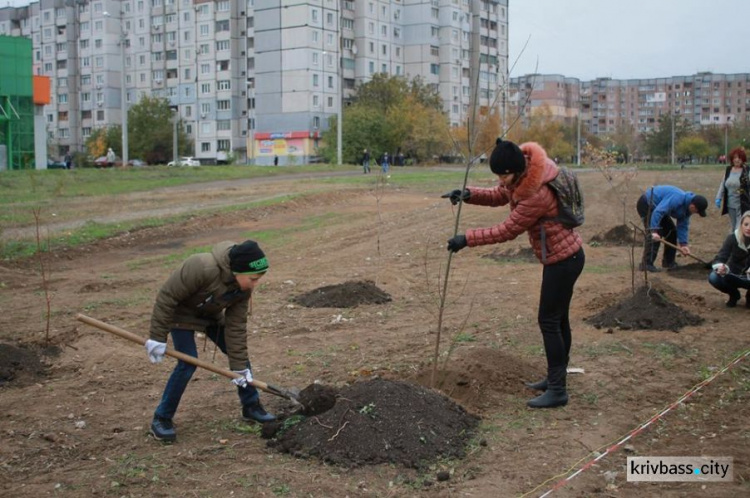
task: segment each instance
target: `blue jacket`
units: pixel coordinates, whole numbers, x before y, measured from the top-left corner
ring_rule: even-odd
[[[676,220],[677,236],[678,243],[681,245],[688,245],[688,240],[689,226],[691,213],[689,207],[695,195],[693,192],[686,192],[676,187],[668,185],[662,185],[647,189],[644,195],[651,206],[650,230],[658,232],[660,228],[661,219],[665,216],[670,216]]]

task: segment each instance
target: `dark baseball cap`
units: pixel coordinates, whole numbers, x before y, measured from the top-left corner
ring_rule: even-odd
[[[701,195],[695,195],[691,202],[696,208],[698,213],[702,218],[707,216],[706,212],[708,205],[707,199]]]

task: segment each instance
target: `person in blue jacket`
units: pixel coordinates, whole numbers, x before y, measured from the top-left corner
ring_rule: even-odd
[[[661,271],[654,266],[662,238],[675,246],[679,245],[680,251],[683,255],[690,255],[690,250],[688,242],[690,217],[695,213],[705,218],[708,202],[704,196],[684,191],[674,186],[666,185],[658,185],[650,188],[640,196],[636,207],[646,230],[644,249],[640,270],[655,272]],[[665,246],[662,258],[662,268],[671,269],[678,267],[675,259],[677,250],[673,247]]]

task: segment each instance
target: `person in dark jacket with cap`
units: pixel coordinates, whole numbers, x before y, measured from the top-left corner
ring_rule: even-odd
[[[690,255],[690,250],[688,242],[690,217],[695,213],[705,218],[708,202],[704,196],[684,191],[674,186],[666,185],[660,185],[649,188],[637,201],[637,210],[646,231],[642,261],[640,267],[640,271],[659,272],[654,265],[662,238],[676,247],[679,243],[680,251],[683,255]],[[662,267],[666,269],[672,269],[678,266],[675,260],[677,250],[673,247],[665,246],[662,261]]]
[[[465,235],[457,235],[448,241],[448,251],[457,252],[464,248],[509,241],[526,232],[535,254],[543,265],[541,292],[538,313],[538,321],[542,334],[547,363],[546,379],[526,385],[544,393],[528,401],[527,405],[532,408],[550,408],[567,405],[566,377],[572,338],[569,316],[569,310],[575,284],[583,269],[585,262],[582,239],[574,229],[567,227],[555,219],[559,212],[557,197],[548,184],[558,176],[559,169],[539,144],[531,142],[519,146],[512,142],[498,139],[490,158],[490,170],[499,177],[499,184],[491,188],[470,187],[464,190],[455,190],[442,196],[449,199],[454,205],[460,202],[493,207],[510,205],[510,215],[502,222],[492,227],[467,230]]]
[[[194,335],[195,331],[203,331],[228,357],[230,369],[240,375],[230,382],[236,385],[242,408],[242,419],[263,423],[275,420],[274,416],[266,412],[259,400],[259,393],[252,383],[252,371],[247,349],[247,318],[250,295],[260,279],[268,270],[268,260],[256,241],[248,240],[240,244],[227,241],[216,244],[210,253],[195,254],[186,259],[170,276],[158,292],[151,319],[150,336],[145,345],[151,363],[161,362],[165,354],[168,334],[172,337],[174,350],[197,358],[197,350]],[[190,364],[178,361],[168,381],[150,427],[151,433],[157,440],[174,441],[176,437],[173,419],[181,398],[196,368]]]

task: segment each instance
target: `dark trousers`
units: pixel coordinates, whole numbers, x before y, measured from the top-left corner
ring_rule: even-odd
[[[740,297],[739,290],[741,288],[750,290],[750,280],[742,276],[729,273],[723,276],[719,275],[716,271],[712,271],[709,277],[709,282],[713,287],[722,292],[727,294],[731,297],[738,299]]]
[[[566,259],[557,263],[544,266],[538,315],[538,322],[542,333],[549,372],[554,369],[564,368],[567,364],[572,342],[572,337],[569,316],[569,309],[575,284],[585,265],[585,255],[582,247],[578,252]]]
[[[642,261],[645,265],[653,265],[657,257],[659,249],[660,243],[653,241],[650,228],[651,214],[653,210],[653,205],[649,210],[649,203],[646,194],[642,194],[637,203],[637,211],[644,225],[646,233],[644,239],[644,249]],[[670,216],[664,215],[660,222],[660,236],[675,246],[677,245],[677,231],[674,223]],[[676,254],[676,249],[665,245],[662,260],[662,266],[668,266],[675,262]]]
[[[155,415],[162,418],[172,419],[190,380],[197,367],[179,360],[169,378],[160,403],[155,411]],[[196,358],[198,357],[194,334],[194,330],[172,329],[171,334],[175,350]],[[257,389],[251,385],[246,388],[237,387],[238,393],[242,407],[257,402],[259,395]],[[206,334],[226,355],[226,349],[223,328],[206,330]],[[250,368],[249,361],[246,368]]]

